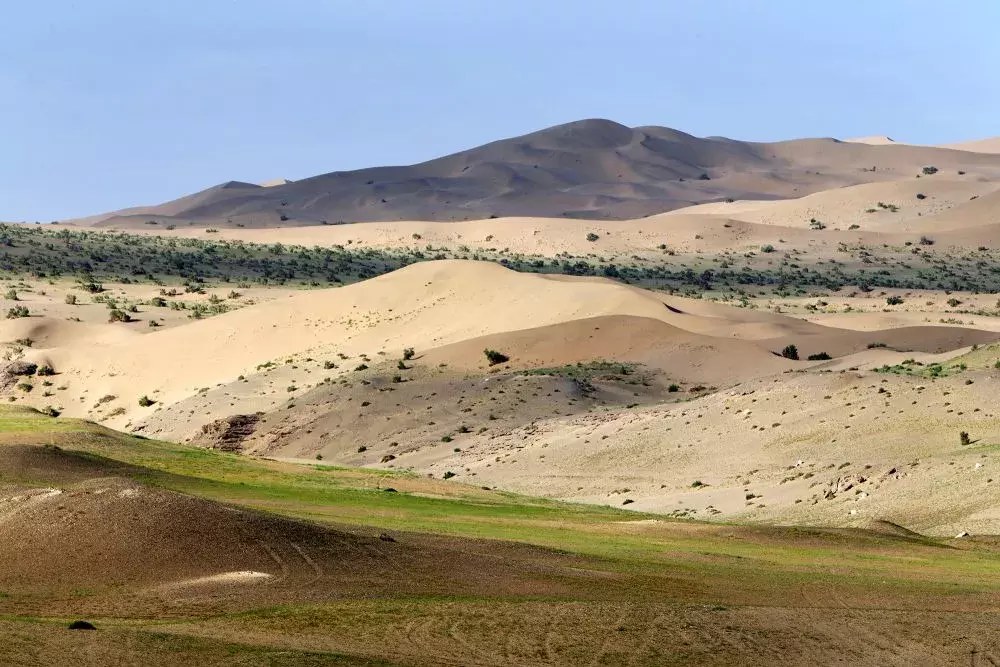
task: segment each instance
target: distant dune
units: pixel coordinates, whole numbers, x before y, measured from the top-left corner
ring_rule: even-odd
[[[842,142],[831,138],[757,143],[714,137],[701,139],[670,128],[652,126],[631,128],[608,120],[589,119],[556,126],[414,165],[382,167],[326,174],[291,182],[280,179],[259,185],[234,180],[164,204],[127,209],[63,222],[119,228],[154,226],[276,227],[398,220],[453,221],[516,216],[620,220],[638,218],[707,202],[796,198],[823,190],[866,183],[912,179],[929,163],[949,172],[963,170],[973,178],[1000,178],[1000,155],[899,144],[884,136]]]

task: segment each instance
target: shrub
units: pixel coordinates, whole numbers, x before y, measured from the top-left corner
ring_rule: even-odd
[[[20,305],[13,307],[9,309],[5,318],[10,319],[25,318],[30,316],[30,313],[27,307]]]
[[[26,382],[22,382],[17,385],[18,389],[26,393],[31,392],[34,386]]]
[[[323,368],[328,370],[337,368],[336,364],[333,362],[329,360],[328,360],[323,363]]]
[[[368,367],[367,365],[363,363],[362,363],[357,366],[356,366],[354,370],[357,371],[363,371],[369,368]]]
[[[921,236],[919,240],[919,245],[929,246],[934,244],[934,240],[926,236]]]
[[[775,252],[775,249],[773,245],[769,244],[764,244],[766,245],[761,246],[760,250],[764,253],[771,253]]]
[[[77,296],[74,294],[66,294],[64,301],[68,305],[77,305]]]
[[[929,165],[922,167],[922,173],[925,175],[932,175],[938,172],[938,168],[932,165]]]
[[[830,360],[832,357],[828,353],[824,352],[819,353],[810,355],[806,359],[812,361],[819,360]]]
[[[904,303],[903,298],[897,295],[892,295],[894,296],[889,296],[886,300],[887,305],[900,305]]]
[[[403,360],[410,360],[414,358],[415,354],[414,348],[405,348],[403,352]]]
[[[54,370],[51,366],[47,365],[42,365],[36,370],[37,375],[42,376],[51,376],[55,374]]]
[[[962,303],[962,301],[958,299],[953,297],[953,298],[948,299],[947,304],[951,307],[956,307]]]
[[[367,452],[367,447],[363,445],[362,445],[357,448],[357,453],[364,453],[366,450]]]
[[[398,360],[397,363],[397,368],[400,370],[409,370],[409,368],[405,363],[403,360]]]
[[[144,395],[138,399],[138,403],[140,407],[149,407],[155,404],[157,402]]]
[[[925,195],[922,193],[918,193],[917,192],[916,197],[918,200],[922,200],[926,199],[926,195]]]
[[[117,308],[113,308],[109,313],[109,322],[131,322],[132,319],[129,313]]]
[[[599,240],[599,236],[595,233],[591,232],[587,234],[586,239],[591,242],[595,242]]]
[[[87,621],[81,620],[77,620],[72,622],[68,625],[68,630],[96,630],[96,627],[91,623]]]
[[[498,351],[486,348],[484,353],[488,360],[490,366],[504,363],[510,360],[508,356]]]
[[[443,474],[443,478],[447,480],[452,478],[456,476],[456,473],[455,473],[451,471],[448,471]]]
[[[18,301],[19,299],[18,295],[15,289],[11,288],[6,291],[5,296],[6,299],[14,301]]]
[[[668,392],[673,393],[677,392],[680,390],[680,386],[676,384],[670,384],[668,388]]]
[[[969,436],[968,432],[962,431],[960,434],[960,444],[963,446],[967,446],[971,444],[970,436]]]
[[[799,360],[798,350],[796,346],[791,344],[782,349],[781,356],[791,360]]]
[[[453,439],[450,435],[446,435],[441,438],[441,441],[447,443],[452,441]]]

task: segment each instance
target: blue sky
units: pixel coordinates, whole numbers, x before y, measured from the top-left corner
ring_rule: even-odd
[[[1000,135],[1000,88],[995,82],[1000,63],[1000,3],[988,0],[948,3],[919,0],[687,0],[504,0],[169,0],[52,0],[32,3],[5,3],[0,41],[0,220],[50,220],[163,201],[227,180],[259,181],[277,177],[298,178],[336,170],[420,161],[490,141],[581,118],[606,117],[629,125],[662,124],[698,135],[722,135],[749,140],[881,134],[916,143],[946,142]]]

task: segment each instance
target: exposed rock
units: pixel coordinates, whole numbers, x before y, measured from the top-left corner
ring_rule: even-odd
[[[249,415],[234,415],[214,421],[203,426],[200,433],[194,440],[194,445],[231,452],[241,452],[244,440],[252,435],[260,418],[260,414],[251,414]]]
[[[17,383],[20,377],[34,375],[38,368],[37,364],[21,360],[16,360],[9,363],[0,370],[0,389],[8,389]]]

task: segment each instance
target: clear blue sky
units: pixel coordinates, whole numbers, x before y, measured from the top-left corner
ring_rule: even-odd
[[[662,124],[695,134],[754,140],[882,134],[918,144],[1000,135],[1000,39],[1000,4],[994,0],[794,0],[279,0],[51,0],[4,3],[0,41],[0,220],[51,220],[166,200],[227,180],[259,181],[277,177],[298,178],[336,170],[418,161],[581,117],[607,117],[629,125]]]

